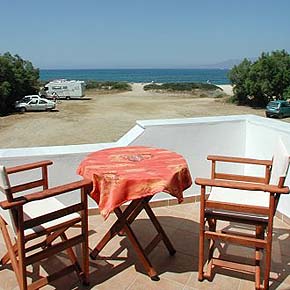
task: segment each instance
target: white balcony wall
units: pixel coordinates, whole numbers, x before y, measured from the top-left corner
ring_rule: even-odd
[[[76,181],[82,178],[75,173],[78,165],[85,156],[90,152],[99,150],[104,148],[113,147],[116,143],[107,143],[105,144],[101,144],[66,146],[45,147],[33,148],[5,149],[0,150],[0,164],[9,167],[32,162],[44,160],[52,160],[54,164],[48,167],[49,185],[50,187]],[[10,177],[12,184],[17,184],[23,182],[23,180],[28,181],[40,177],[40,170],[35,169],[26,173],[12,174]],[[79,195],[74,193],[70,194],[65,194],[57,198],[65,204],[69,205],[79,200]],[[95,203],[90,199],[89,204],[90,207],[96,207]]]
[[[10,166],[47,159],[53,160],[54,164],[50,169],[50,185],[53,186],[80,179],[76,174],[76,169],[80,162],[88,153],[110,147],[132,145],[139,145],[159,147],[172,150],[184,156],[188,163],[193,180],[197,177],[210,177],[211,163],[206,160],[207,155],[212,154],[270,159],[272,155],[276,140],[280,137],[290,142],[290,124],[255,116],[245,115],[241,116],[227,116],[169,120],[155,120],[141,121],[116,143],[77,145],[51,147],[6,149],[0,149],[0,164]],[[263,176],[264,172],[255,167],[238,167],[234,164],[224,164],[216,169],[223,172],[234,172],[238,174],[249,173]],[[281,199],[279,210],[284,214],[290,217],[290,194]],[[199,195],[199,188],[194,185],[185,192],[185,196]],[[69,204],[77,199],[74,195],[60,197],[60,199],[64,204]],[[153,197],[158,200],[171,198],[169,194],[162,193]],[[18,176],[11,181],[17,182],[22,178]],[[89,207],[96,207],[95,202],[91,201]],[[289,185],[289,177],[285,183]]]
[[[210,177],[211,163],[207,159],[207,155],[212,154],[239,156],[244,156],[245,152],[246,128],[245,120],[238,117],[210,117],[208,118],[200,118],[176,120],[164,120],[138,121],[138,125],[144,128],[144,132],[130,144],[133,145],[141,145],[157,147],[168,149],[176,152],[184,156],[189,166],[193,181],[197,177]],[[238,174],[243,174],[243,167],[238,167],[232,164],[222,164],[219,168],[219,170],[231,172],[234,171]],[[192,187],[184,192],[184,196],[198,195],[200,190],[193,182]],[[158,194],[154,199],[166,198],[167,194]]]
[[[262,159],[270,159],[271,161],[274,152],[277,141],[280,137],[290,152],[290,124],[276,120],[257,117],[252,116],[248,118],[247,125],[246,152],[246,156]],[[282,213],[290,217],[290,194],[282,196],[279,203],[278,210]],[[251,166],[247,166],[245,170],[245,174],[254,174],[262,176],[264,175],[264,171],[259,165],[259,168]],[[285,184],[290,187],[290,175],[289,173],[286,179]]]

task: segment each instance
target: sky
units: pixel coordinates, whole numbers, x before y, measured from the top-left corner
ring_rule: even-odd
[[[32,62],[34,66],[42,69],[73,68],[189,68],[201,65],[213,64],[232,59],[242,59],[246,57],[258,57],[263,51],[268,52],[284,49],[290,53],[290,0],[145,0],[51,0],[47,1],[35,0],[0,0],[0,55],[8,51]]]

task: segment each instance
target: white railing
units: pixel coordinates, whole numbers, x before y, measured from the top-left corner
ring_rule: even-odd
[[[91,152],[110,147],[133,145],[141,145],[165,148],[175,151],[183,155],[188,162],[193,179],[198,176],[210,176],[210,164],[206,159],[207,154],[218,154],[234,156],[244,156],[256,158],[271,159],[276,139],[281,137],[290,143],[290,124],[275,120],[249,115],[241,115],[239,116],[230,116],[177,119],[159,120],[137,121],[136,126],[115,143],[108,143],[31,148],[5,149],[0,149],[0,163],[8,166],[46,159],[52,159],[54,164],[50,171],[50,177],[51,185],[56,185],[78,179],[75,172],[78,165],[85,155]],[[237,167],[233,165],[224,165],[220,170],[231,171],[238,173],[250,172],[256,174],[264,174],[256,168],[250,167]],[[279,207],[280,212],[290,217],[290,195],[282,198]],[[186,191],[185,196],[199,195],[199,188],[194,185]],[[161,193],[153,198],[160,200],[170,198],[169,194]],[[65,203],[70,203],[71,197],[64,196],[60,200]],[[90,207],[96,206],[95,202],[90,202]],[[289,186],[289,177],[285,182]]]

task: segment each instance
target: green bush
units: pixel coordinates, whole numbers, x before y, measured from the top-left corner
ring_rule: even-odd
[[[39,70],[34,68],[31,62],[23,59],[17,55],[13,56],[8,52],[1,55],[0,53],[0,115],[4,115],[14,110],[14,103],[25,95],[37,93],[39,88]]]
[[[290,86],[286,88],[283,93],[283,97],[285,100],[290,99]]]
[[[183,91],[190,92],[196,89],[209,90],[207,91],[213,90],[217,90],[217,89],[221,90],[220,88],[212,84],[198,83],[185,83],[181,82],[179,83],[169,83],[157,84],[153,84],[145,85],[144,88],[145,92],[147,90],[152,90],[171,91]]]
[[[222,98],[226,96],[226,94],[222,93],[220,93],[214,96],[216,98]]]
[[[237,99],[236,100],[235,96],[230,96],[226,101],[226,103],[235,104],[239,105],[238,104]]]
[[[263,52],[256,62],[252,62],[246,59],[241,63],[233,68],[229,73],[229,78],[234,88],[235,99],[239,105],[247,105],[255,107],[265,107],[270,100],[277,99],[283,99],[290,91],[290,55],[284,50],[271,52],[271,54]]]
[[[124,91],[128,91],[132,90],[131,86],[127,83],[125,82],[107,81],[102,82],[93,80],[88,80],[90,81],[86,81],[86,88],[88,89],[107,90],[115,90]]]

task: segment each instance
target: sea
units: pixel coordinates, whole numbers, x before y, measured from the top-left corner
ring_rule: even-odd
[[[151,82],[162,83],[185,82],[211,83],[214,84],[230,84],[228,77],[229,69],[40,69],[40,80],[47,81],[58,79],[79,80],[114,81],[118,81],[142,83],[147,83]]]

